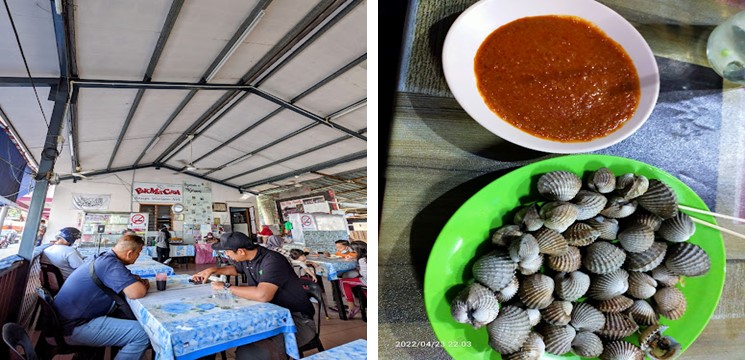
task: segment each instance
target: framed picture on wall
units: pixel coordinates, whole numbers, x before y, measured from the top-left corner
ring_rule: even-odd
[[[212,205],[212,210],[215,212],[227,212],[227,204],[225,203],[213,202]]]

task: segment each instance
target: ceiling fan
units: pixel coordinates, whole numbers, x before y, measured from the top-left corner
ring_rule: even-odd
[[[76,178],[83,179],[88,179],[89,177],[85,175],[91,173],[98,171],[96,170],[90,170],[82,171],[82,168],[79,166],[77,166],[74,171],[69,174],[58,174],[58,176],[72,176]]]
[[[189,143],[190,151],[190,155],[188,163],[184,158],[176,161],[181,163],[185,168],[173,174],[182,173],[186,171],[207,171],[218,170],[215,168],[200,168],[196,167],[193,163],[193,140],[195,136],[194,134],[190,134],[186,137]]]

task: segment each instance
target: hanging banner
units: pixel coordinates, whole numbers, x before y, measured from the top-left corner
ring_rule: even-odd
[[[195,224],[194,230],[200,230],[199,225],[210,225],[213,221],[213,214],[212,203],[211,184],[208,182],[192,182],[184,181],[184,203],[185,213],[184,224]]]
[[[111,198],[111,194],[82,194],[72,193],[72,208],[80,210],[108,210]]]
[[[183,202],[183,185],[179,184],[168,184],[146,183],[134,182],[132,190],[132,198],[135,202],[158,203],[179,203]]]

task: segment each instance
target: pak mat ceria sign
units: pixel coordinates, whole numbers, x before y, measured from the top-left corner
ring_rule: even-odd
[[[174,203],[179,203],[183,202],[183,184],[169,184],[147,183],[142,183],[134,182],[132,190],[132,200],[138,202],[151,202]]]

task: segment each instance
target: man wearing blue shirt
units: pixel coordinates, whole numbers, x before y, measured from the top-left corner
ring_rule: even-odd
[[[121,348],[115,360],[124,360],[128,359],[139,360],[149,345],[149,338],[137,320],[125,320],[108,316],[114,305],[113,299],[97,286],[89,272],[89,262],[75,270],[64,283],[53,303],[63,325],[67,342],[72,345],[82,345],[98,347],[116,346]],[[112,249],[93,258],[95,274],[105,286],[114,292],[132,299],[145,297],[150,283],[132,274],[125,266],[135,263],[145,242],[139,235],[123,235]]]

